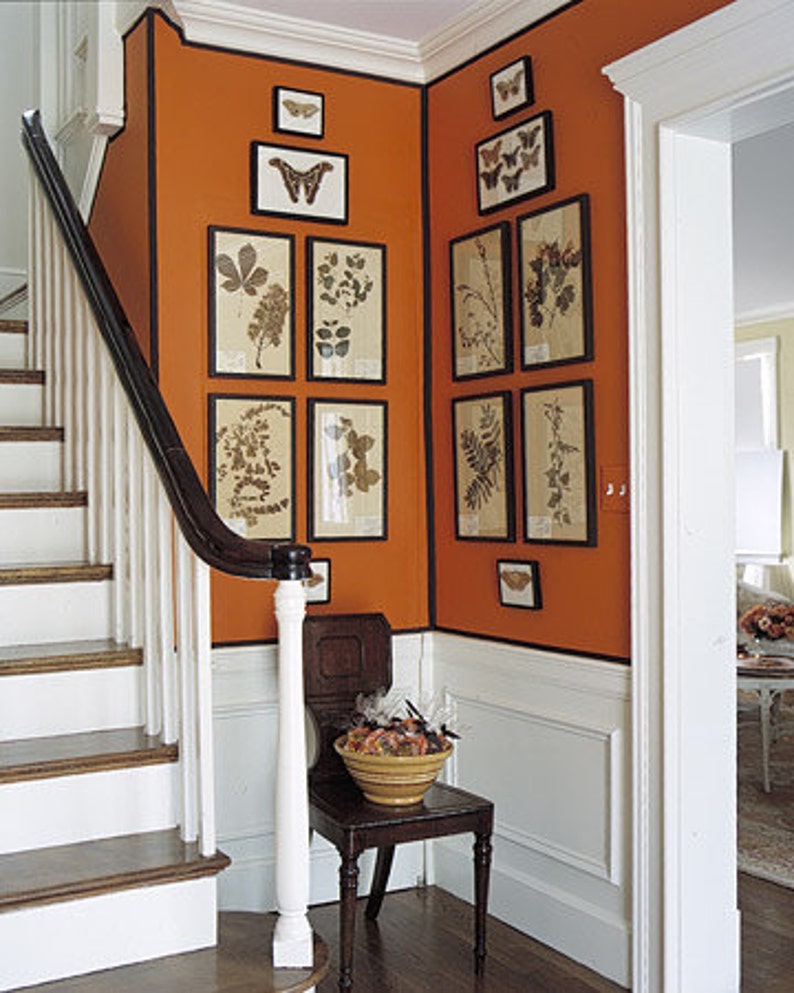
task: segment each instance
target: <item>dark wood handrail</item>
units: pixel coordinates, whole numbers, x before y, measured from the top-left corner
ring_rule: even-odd
[[[85,226],[47,140],[38,111],[29,111],[22,115],[22,139],[36,174],[52,210],[99,327],[186,541],[197,555],[211,566],[229,574],[252,578],[297,580],[309,577],[310,550],[306,546],[246,539],[236,534],[223,523],[211,503],[140,348],[94,243]]]

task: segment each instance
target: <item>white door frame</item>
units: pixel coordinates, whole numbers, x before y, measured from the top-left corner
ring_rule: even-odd
[[[739,989],[739,920],[736,906],[733,478],[732,295],[730,160],[731,142],[794,120],[794,4],[789,0],[739,0],[606,68],[605,72],[625,99],[628,238],[632,503],[633,911],[632,987],[635,993],[734,993]]]

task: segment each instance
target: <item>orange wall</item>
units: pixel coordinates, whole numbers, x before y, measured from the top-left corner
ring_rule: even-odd
[[[433,463],[435,496],[437,621],[438,627],[625,659],[630,652],[629,516],[597,510],[597,547],[577,547],[524,542],[520,448],[520,391],[523,387],[592,377],[594,384],[596,482],[599,468],[628,464],[627,284],[626,279],[622,100],[601,72],[602,66],[716,8],[722,0],[602,0],[577,4],[428,87],[430,183],[433,376]],[[590,195],[594,316],[594,360],[452,383],[448,240],[586,191]],[[451,415],[451,398],[506,389],[512,391],[517,542],[494,543],[456,540]],[[546,108],[553,112],[556,189],[481,216],[477,212],[474,145]],[[525,54],[532,58],[535,93],[534,105],[495,121],[491,115],[489,75]],[[544,609],[531,611],[500,606],[496,578],[497,558],[538,559]],[[515,223],[511,223],[515,369],[519,368],[519,312]]]

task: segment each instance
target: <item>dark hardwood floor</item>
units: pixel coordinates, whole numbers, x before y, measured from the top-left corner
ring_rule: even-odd
[[[360,905],[356,929],[354,993],[619,993],[621,988],[494,919],[488,921],[488,956],[485,977],[478,981],[473,975],[471,946],[472,918],[470,906],[434,887],[388,894],[377,924],[366,922]],[[263,993],[261,961],[268,918],[253,914],[221,914],[221,945],[214,949],[29,988],[28,993],[225,993]],[[794,988],[794,891],[741,874],[738,880],[742,914],[743,993],[791,993]],[[331,956],[331,971],[318,987],[318,993],[337,993],[337,905],[328,905],[311,910],[312,925],[328,944]]]

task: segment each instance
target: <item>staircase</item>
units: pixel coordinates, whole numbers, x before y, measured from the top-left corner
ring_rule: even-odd
[[[198,845],[180,840],[179,746],[145,732],[145,688],[142,649],[113,639],[113,562],[91,562],[87,550],[87,493],[63,488],[64,429],[43,425],[45,374],[27,368],[26,323],[0,320],[0,950],[0,990],[16,989],[45,981],[211,945],[216,941],[216,875],[229,861],[220,853],[202,856]]]

